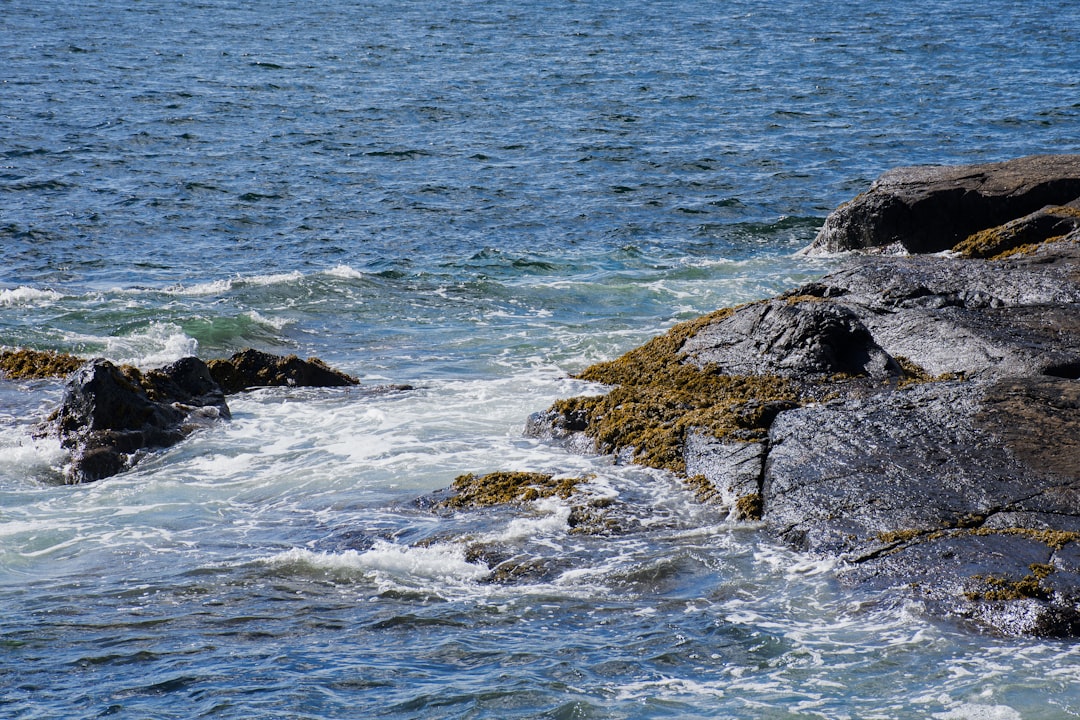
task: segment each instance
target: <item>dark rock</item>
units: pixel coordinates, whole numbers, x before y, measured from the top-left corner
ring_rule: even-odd
[[[846,268],[818,281],[811,289],[823,292],[856,315],[883,350],[892,356],[908,358],[934,376],[949,373],[972,377],[980,375],[1040,375],[1045,373],[1068,377],[1080,364],[1080,233],[1076,243],[1057,243],[1038,254],[998,261],[964,260],[933,257],[854,258]]]
[[[1020,250],[1052,240],[1062,238],[1080,229],[1080,199],[1063,206],[1047,206],[1033,213],[998,226],[982,230],[969,236],[954,247],[954,251],[967,258],[993,258],[1006,257]]]
[[[196,358],[184,358],[176,363],[144,374],[132,367],[118,367],[106,360],[98,359],[87,363],[69,379],[61,405],[43,430],[58,434],[62,445],[71,452],[71,463],[66,473],[69,483],[91,482],[110,476],[130,467],[148,450],[174,445],[196,429],[216,420],[229,418],[229,410],[220,389],[212,379],[204,363]]]
[[[279,356],[252,349],[246,349],[227,359],[210,360],[209,367],[211,375],[228,395],[259,387],[279,386],[300,387],[337,387],[359,385],[359,380],[328,366],[316,357],[304,361],[295,355]]]
[[[1039,155],[995,163],[960,166],[920,166],[899,168],[886,172],[863,194],[836,209],[826,220],[820,232],[807,251],[811,253],[831,253],[874,248],[888,252],[928,253],[949,250],[972,235],[1033,213],[1046,206],[1062,206],[1080,198],[1080,155]]]

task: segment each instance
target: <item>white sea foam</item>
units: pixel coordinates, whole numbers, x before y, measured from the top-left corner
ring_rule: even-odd
[[[0,307],[35,306],[50,305],[62,299],[63,295],[53,290],[41,289],[23,286],[17,288],[0,290]]]
[[[664,678],[660,679],[625,684],[615,689],[616,697],[621,701],[649,699],[658,697],[671,699],[688,696],[709,696],[717,698],[725,697],[727,693],[722,683],[704,682],[680,678]]]
[[[22,478],[31,477],[45,478],[56,474],[56,468],[60,467],[69,454],[61,448],[58,439],[51,437],[33,438],[29,436],[21,436],[12,434],[4,437],[0,442],[0,477]]]
[[[290,318],[280,318],[268,317],[256,311],[250,311],[245,314],[254,322],[280,332],[287,326],[295,324],[295,320]]]
[[[266,564],[282,569],[297,568],[307,568],[341,573],[357,572],[367,576],[382,577],[407,581],[473,582],[486,577],[491,573],[485,565],[466,562],[463,547],[452,544],[437,544],[425,547],[410,547],[378,540],[371,549],[363,551],[349,550],[340,553],[312,551],[298,548],[279,553],[264,560]]]
[[[181,327],[172,323],[153,323],[142,331],[131,335],[105,338],[107,356],[114,358],[119,362],[144,367],[154,367],[170,363],[187,356],[198,355],[198,341],[184,333]]]
[[[1008,706],[1000,705],[962,704],[945,712],[935,713],[932,717],[938,720],[1022,720],[1022,715],[1016,710]]]
[[[364,273],[358,271],[347,265],[340,264],[324,272],[324,274],[328,276],[343,279],[362,279],[365,277]]]
[[[495,542],[511,542],[526,539],[535,539],[555,535],[564,535],[568,529],[568,522],[571,510],[567,504],[555,498],[544,498],[533,503],[533,507],[538,516],[514,518],[503,530],[491,534],[485,537]]]
[[[163,291],[171,295],[194,297],[220,295],[242,287],[257,286],[266,286],[293,283],[304,278],[304,274],[300,270],[287,273],[245,276],[240,276],[190,285],[175,285],[167,288]]]

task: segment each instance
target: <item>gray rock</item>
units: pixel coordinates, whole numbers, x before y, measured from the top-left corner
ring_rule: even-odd
[[[764,466],[768,447],[766,442],[746,442],[719,440],[706,431],[698,430],[687,434],[684,451],[687,477],[703,476],[715,491],[715,502],[738,515],[739,500],[760,495]]]
[[[885,173],[873,183],[868,191],[836,209],[828,218],[807,252],[819,254],[868,249],[890,252],[927,253],[949,250],[972,234],[1030,214],[1048,205],[1064,205],[1080,197],[1080,155],[1039,155],[995,163],[959,166],[919,166],[898,168]]]
[[[912,360],[930,374],[959,373],[971,377],[979,375],[1048,374],[1064,377],[1080,377],[1080,234],[1075,235],[1077,242],[1061,242],[1046,247],[1042,253],[1008,260],[993,261],[922,257],[854,258],[848,267],[790,294],[808,293],[831,299],[855,315],[886,354]]]
[[[834,303],[772,300],[739,307],[728,317],[708,325],[686,341],[682,348],[686,361],[701,367],[713,364],[719,372],[735,375],[804,375],[808,373],[839,374],[865,374],[876,377],[900,374],[900,367],[876,342],[857,314],[845,305]]]

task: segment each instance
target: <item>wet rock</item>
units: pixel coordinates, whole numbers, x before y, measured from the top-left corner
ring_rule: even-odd
[[[898,168],[884,173],[867,191],[830,214],[818,235],[807,251],[812,254],[871,249],[889,252],[927,253],[949,250],[972,235],[1033,213],[1046,206],[1062,206],[1080,198],[1080,155],[1039,155],[995,163],[959,166],[919,166]]]
[[[222,391],[212,379],[204,363],[196,358],[184,358],[176,363],[144,374],[131,367],[119,367],[104,359],[90,361],[72,375],[67,384],[61,405],[42,430],[57,433],[63,446],[71,451],[71,462],[65,473],[69,483],[91,482],[113,475],[130,467],[149,450],[174,445],[198,428],[230,416]]]
[[[295,355],[279,356],[249,348],[235,354],[231,358],[212,360],[208,364],[211,375],[228,395],[259,387],[278,386],[301,387],[337,387],[359,385],[359,380],[327,365],[317,358],[302,360]]]
[[[458,476],[452,483],[449,496],[432,502],[432,508],[459,509],[488,507],[501,504],[530,502],[547,497],[569,498],[577,485],[582,482],[582,478],[555,477],[549,474],[529,472],[494,472],[482,475],[468,474]]]
[[[882,350],[854,311],[842,304],[822,302],[816,297],[795,296],[785,300],[774,300],[742,306],[726,317],[705,325],[682,345],[683,360],[699,367],[714,366],[718,372],[734,375],[769,375],[846,374],[878,377],[901,375],[901,369],[894,359]]]
[[[1080,232],[1073,242],[1065,241],[1048,245],[1035,254],[994,261],[931,257],[853,258],[847,267],[795,292],[814,292],[847,308],[857,316],[881,348],[893,357],[908,358],[934,376],[945,374],[984,375],[1074,374],[1080,363]]]
[[[0,371],[7,379],[34,379],[64,377],[75,371],[84,364],[85,360],[69,354],[52,351],[40,351],[24,348],[0,351]]]
[[[761,508],[747,504],[758,502],[768,447],[767,442],[744,442],[718,439],[705,429],[693,429],[685,438],[684,453],[687,475],[701,501],[715,503],[728,508],[734,519],[760,519]]]

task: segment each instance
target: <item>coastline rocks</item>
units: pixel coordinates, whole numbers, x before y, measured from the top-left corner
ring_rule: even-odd
[[[869,249],[890,253],[933,253],[952,249],[974,234],[1036,212],[1046,206],[1064,206],[1080,198],[1080,155],[1038,155],[994,163],[958,166],[918,166],[897,168],[886,172],[872,184],[868,191],[842,205],[827,217],[823,227],[807,251],[810,255]],[[1021,237],[1016,243],[1034,242]]]
[[[205,364],[196,358],[190,357],[144,374],[131,367],[119,367],[103,359],[91,360],[69,379],[60,408],[50,417],[49,426],[59,436],[62,446],[71,451],[71,461],[65,473],[66,479],[71,484],[95,481],[128,469],[150,449],[167,447],[178,442],[195,430],[217,420],[231,417],[223,393],[210,376]]]
[[[231,358],[212,360],[208,363],[210,373],[227,394],[232,394],[259,387],[281,386],[296,387],[337,387],[358,385],[360,380],[330,367],[317,358],[302,360],[295,355],[279,356],[249,348],[235,354]]]
[[[999,208],[987,214],[997,233],[1012,232],[1015,251],[972,260],[973,252],[933,256],[855,255],[836,272],[775,298],[727,309],[682,324],[618,359],[588,368],[578,377],[609,385],[606,395],[566,399],[529,419],[528,434],[551,438],[572,449],[595,450],[683,475],[699,497],[728,507],[733,520],[760,520],[763,531],[804,552],[840,559],[837,574],[842,583],[878,591],[884,602],[916,601],[932,612],[970,621],[980,628],[1011,635],[1080,636],[1080,233],[1067,212],[1005,204],[1021,215],[1010,222]],[[928,212],[914,235],[939,233],[937,215]],[[1028,161],[1041,168],[1071,166],[1071,159]],[[1040,181],[1013,178],[1016,187],[1040,186]],[[970,178],[970,172],[939,172],[943,176]]]
[[[797,410],[781,415],[774,425],[762,492],[770,531],[800,550],[844,558],[839,573],[840,581],[888,590],[899,586],[955,616],[970,618],[1007,634],[1074,635],[1080,631],[1080,569],[1073,560],[1080,542],[1080,389],[1077,382],[1051,377],[991,382],[947,382],[922,385],[902,393]]]

